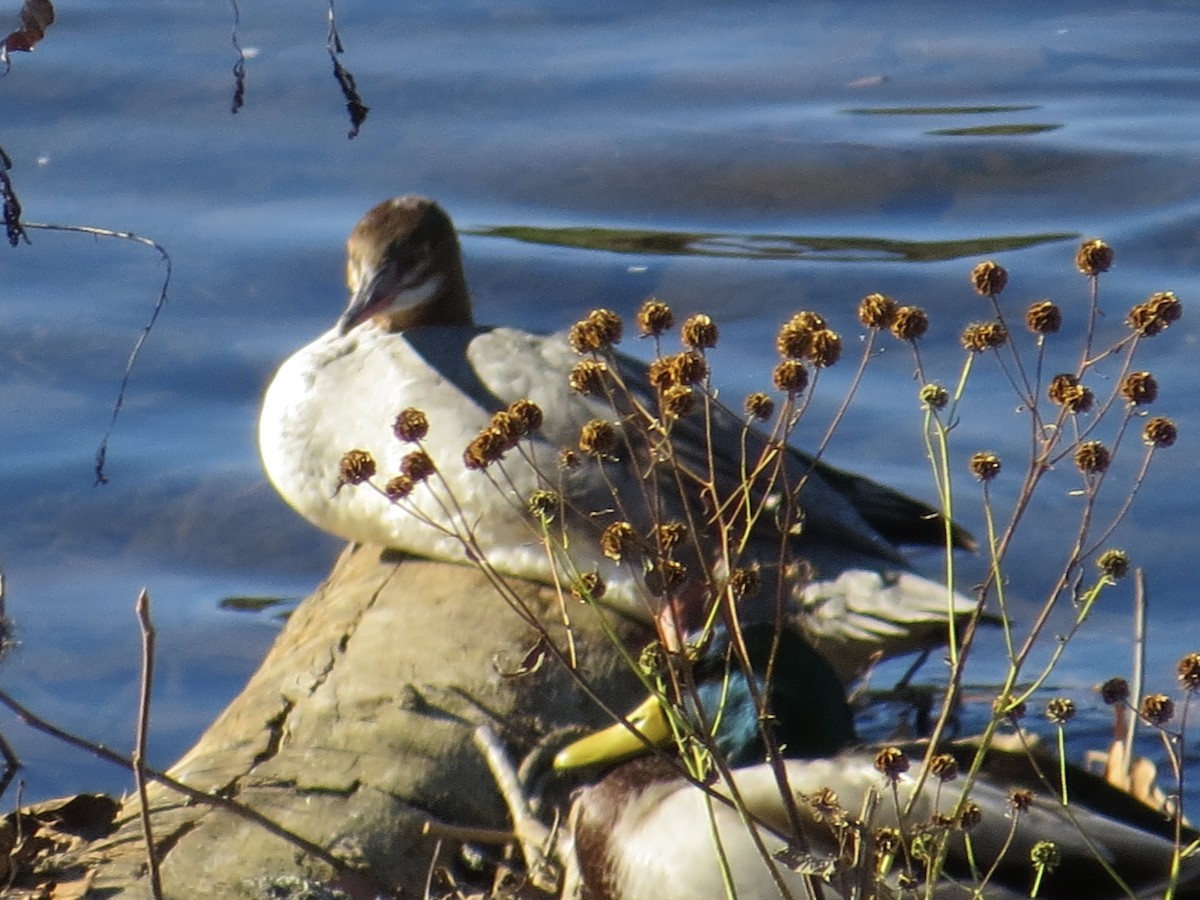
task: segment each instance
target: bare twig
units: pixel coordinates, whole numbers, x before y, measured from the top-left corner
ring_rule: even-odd
[[[484,724],[476,728],[473,735],[475,745],[482,755],[512,817],[514,834],[521,846],[532,882],[540,889],[553,892],[557,886],[557,879],[552,873],[552,866],[545,852],[551,841],[551,832],[531,812],[514,770],[498,738],[488,725]]]
[[[162,900],[163,892],[155,842],[151,823],[146,783],[145,754],[148,732],[151,693],[153,682],[154,650],[156,633],[150,617],[150,600],[147,589],[143,588],[139,593],[135,605],[142,641],[142,665],[135,745],[131,760],[140,807],[140,816],[146,847],[147,863],[151,889],[155,900]]]
[[[144,771],[149,778],[173,790],[194,802],[220,809],[239,818],[253,823],[334,869],[345,881],[356,882],[369,890],[382,891],[384,887],[373,883],[368,876],[319,845],[299,835],[243,803],[212,793],[194,788],[150,766],[145,766]],[[8,708],[30,727],[124,769],[132,771],[134,765],[131,759],[104,746],[87,740],[54,725],[34,713],[6,692],[0,689],[0,704]]]
[[[167,300],[172,271],[172,260],[167,250],[154,240],[126,231],[117,231],[87,226],[62,225],[24,222],[23,228],[85,234],[100,237],[108,237],[137,242],[156,250],[166,264],[166,270],[158,299],[147,322],[140,333],[129,355],[109,422],[96,453],[94,471],[96,485],[105,484],[109,481],[104,471],[108,443],[123,405],[126,392],[137,359]]]

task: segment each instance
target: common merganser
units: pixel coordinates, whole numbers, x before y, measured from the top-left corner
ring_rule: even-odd
[[[795,899],[810,897],[799,867],[816,876],[827,897],[1028,897],[1036,875],[1032,855],[1039,844],[1058,861],[1044,872],[1036,896],[1046,898],[1162,897],[1176,854],[1171,822],[1160,812],[1084,770],[1068,765],[1069,807],[1055,794],[1060,765],[1051,755],[991,749],[970,792],[969,827],[956,814],[962,783],[950,773],[968,770],[975,745],[951,744],[924,786],[898,832],[897,802],[905,806],[916,791],[915,762],[924,747],[910,748],[915,771],[906,773],[901,748],[865,749],[857,745],[850,711],[834,671],[795,631],[759,624],[743,629],[748,663],[771,717],[760,716],[743,663],[733,654],[728,634],[719,628],[686,669],[671,725],[662,700],[654,695],[621,722],[563,748],[554,762],[559,771],[609,764],[608,774],[574,793],[566,835],[566,897],[599,900],[685,900],[731,896],[760,899],[782,896],[781,883]],[[708,744],[729,768],[729,775],[709,772],[710,790],[729,801],[732,782],[749,818],[743,818],[733,803],[711,797],[666,757],[649,755],[649,745],[669,746],[688,733],[709,734]],[[923,832],[929,849],[946,840],[945,877],[927,895],[920,858],[908,858],[906,843]],[[780,752],[796,814],[794,828],[774,766],[768,763],[762,729],[767,721]],[[1200,881],[1200,867],[1195,857],[1183,859],[1176,896],[1190,895]],[[1186,848],[1198,835],[1184,826],[1179,839]],[[720,859],[726,861],[733,894],[727,892]],[[903,891],[897,882],[901,872],[916,881]],[[774,651],[771,682],[764,674]],[[876,869],[886,852],[891,867]],[[788,840],[798,826],[804,840]]]
[[[265,392],[259,427],[260,452],[268,478],[287,502],[314,525],[351,541],[374,543],[443,561],[483,558],[499,572],[549,583],[571,582],[576,573],[597,572],[606,586],[603,601],[647,617],[658,611],[639,565],[603,552],[598,538],[604,527],[625,516],[644,537],[652,521],[688,520],[702,532],[707,512],[699,481],[677,480],[676,472],[710,472],[723,500],[732,496],[744,464],[768,447],[767,437],[718,404],[670,424],[673,466],[651,458],[661,451],[629,439],[634,404],[656,411],[658,400],[644,364],[616,352],[602,357],[624,387],[619,411],[606,399],[571,390],[568,377],[581,358],[565,336],[475,325],[455,229],[448,215],[430,199],[406,195],[378,204],[355,226],[347,241],[348,304],[334,327],[284,361]],[[771,566],[803,557],[812,570],[798,595],[809,612],[810,634],[850,676],[876,648],[886,655],[945,640],[949,592],[945,586],[912,573],[899,548],[905,544],[945,545],[946,524],[935,509],[863,477],[843,472],[785,446],[781,469],[792,487],[805,480],[786,540],[779,530],[781,479],[774,481],[775,511],[762,504],[740,561]],[[414,446],[397,440],[392,422],[407,407],[425,411],[429,429],[418,445],[430,456],[437,472],[397,502],[367,485],[345,486],[340,464],[348,450],[368,451],[383,482],[399,472]],[[523,399],[534,402],[543,414],[540,429],[487,473],[465,463],[463,450],[492,423],[494,414]],[[579,454],[578,466],[563,469],[559,451],[577,446],[581,428],[594,419],[613,421],[624,415],[617,447],[602,461]],[[549,530],[569,551],[554,558],[527,507],[532,494],[550,487],[562,499]],[[966,598],[953,594],[956,617],[975,608]],[[953,544],[971,546],[969,534],[952,525]],[[657,518],[647,514],[647,496],[660,507]],[[468,552],[461,536],[469,530],[474,545]]]

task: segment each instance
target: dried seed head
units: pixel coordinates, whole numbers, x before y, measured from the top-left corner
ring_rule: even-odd
[[[1130,695],[1130,688],[1126,679],[1119,677],[1113,677],[1104,682],[1100,689],[1100,693],[1103,701],[1107,705],[1112,706],[1126,703]]]
[[[1085,413],[1091,409],[1094,401],[1094,396],[1091,390],[1081,384],[1076,376],[1070,373],[1062,373],[1053,377],[1048,387],[1047,394],[1051,401],[1066,408],[1071,413]]]
[[[1061,853],[1054,842],[1044,840],[1036,843],[1031,849],[1030,858],[1035,868],[1051,872],[1061,864],[1062,858]]]
[[[372,478],[376,472],[376,464],[372,456],[369,452],[359,449],[354,449],[345,453],[339,463],[339,485],[358,485]]]
[[[470,443],[464,452],[464,464],[467,469],[476,470],[482,470],[501,459],[507,447],[507,442],[504,435],[488,427],[480,432]]]
[[[681,544],[687,536],[687,528],[684,523],[675,521],[658,524],[653,530],[654,538],[661,553],[668,553]]]
[[[632,525],[624,520],[608,525],[600,537],[600,547],[602,552],[606,557],[619,562],[635,548],[637,539],[636,533]]]
[[[489,428],[502,438],[504,445],[503,449],[505,452],[516,447],[523,434],[522,424],[506,410],[501,410],[493,414]]]
[[[825,821],[835,822],[840,820],[844,814],[839,802],[838,794],[829,787],[823,787],[805,797],[812,810],[814,820],[819,823]]]
[[[993,702],[993,714],[1001,716],[1014,723],[1023,718],[1026,712],[1026,703],[1022,701],[1015,701],[1011,695],[1000,695]]]
[[[1026,312],[1026,325],[1031,332],[1041,335],[1057,333],[1060,329],[1062,324],[1062,314],[1060,308],[1049,299],[1035,302],[1029,306]]]
[[[673,326],[674,321],[672,311],[668,305],[653,298],[646,300],[636,314],[636,321],[640,333],[644,335],[658,337]]]
[[[913,306],[902,306],[897,309],[890,326],[891,333],[900,340],[914,341],[925,335],[928,330],[929,324],[928,316],[923,309]]]
[[[788,359],[800,359],[805,357],[809,350],[812,332],[812,328],[799,322],[800,313],[781,326],[776,337],[776,348],[781,357]]]
[[[1140,707],[1140,714],[1145,721],[1156,727],[1164,727],[1174,716],[1174,701],[1165,694],[1158,693],[1145,696]]]
[[[1146,302],[1156,316],[1169,325],[1179,320],[1182,314],[1182,304],[1173,291],[1154,293]]]
[[[733,570],[730,575],[729,586],[734,598],[738,600],[755,596],[761,588],[761,581],[758,569],[753,567],[742,567]]]
[[[683,564],[674,560],[659,560],[645,573],[645,583],[648,591],[655,596],[662,596],[682,584],[686,577],[687,570]]]
[[[971,273],[971,281],[977,293],[984,296],[996,296],[1003,292],[1006,286],[1008,278],[1006,270],[991,260],[978,264]]]
[[[406,497],[411,493],[415,486],[413,479],[406,475],[398,475],[389,480],[385,487],[385,493],[389,500],[394,502]]]
[[[568,377],[568,384],[573,391],[584,395],[602,397],[606,395],[605,379],[608,372],[608,367],[603,361],[589,358],[581,360],[572,367]]]
[[[702,314],[698,314],[690,317],[684,322],[681,331],[682,344],[691,349],[698,350],[715,347],[717,343],[719,334],[717,326],[709,316]]]
[[[964,348],[972,352],[982,352],[1003,346],[1008,341],[1008,332],[1006,327],[998,321],[975,323],[968,326],[961,335],[961,342]]]
[[[401,472],[415,484],[424,481],[434,473],[436,468],[432,459],[426,452],[418,450],[408,454],[401,460]]]
[[[420,409],[409,407],[399,413],[393,423],[393,432],[398,439],[405,442],[416,442],[424,439],[428,431],[429,423],[425,413]]]
[[[569,344],[576,353],[583,354],[596,352],[601,349],[603,345],[599,335],[587,319],[583,319],[573,324],[568,331],[567,339]]]
[[[663,413],[666,417],[677,419],[686,417],[694,411],[696,406],[696,398],[694,389],[683,385],[676,385],[669,388],[662,394],[661,403]]]
[[[1143,434],[1143,443],[1158,448],[1164,448],[1172,446],[1177,441],[1177,428],[1173,421],[1166,417],[1156,417],[1149,420],[1144,427]]]
[[[620,341],[623,327],[620,317],[612,311],[605,309],[594,309],[586,317],[573,325],[568,333],[568,342],[576,352],[583,354],[601,351]]]
[[[943,753],[934,756],[930,762],[930,773],[944,783],[954,781],[958,775],[958,765],[954,756],[948,753]]]
[[[773,382],[777,388],[790,394],[800,394],[808,384],[808,373],[801,361],[794,359],[785,359],[776,366],[773,373]]]
[[[1118,549],[1107,549],[1096,559],[1096,564],[1103,574],[1114,580],[1120,580],[1127,575],[1130,563],[1129,557],[1125,551]]]
[[[1021,789],[1015,789],[1010,792],[1009,799],[1009,803],[1010,809],[1014,812],[1023,812],[1028,811],[1032,806],[1034,800],[1032,791]]]
[[[949,394],[946,388],[939,384],[935,383],[928,383],[921,388],[919,395],[921,402],[930,409],[939,410],[943,409],[949,402]]]
[[[529,498],[527,506],[528,512],[541,523],[546,524],[552,521],[556,515],[560,504],[560,496],[552,490],[539,489],[534,491]]]
[[[840,336],[832,330],[826,328],[812,332],[809,357],[814,366],[821,368],[826,368],[836,364],[840,358],[842,350],[842,342]]]
[[[1111,454],[1107,447],[1099,441],[1095,440],[1081,442],[1075,451],[1074,458],[1076,467],[1085,474],[1104,473],[1108,468],[1111,461]]]
[[[585,453],[594,456],[602,456],[610,454],[616,448],[617,438],[616,430],[612,423],[601,419],[593,419],[584,425],[579,435],[579,449]]]
[[[983,811],[979,804],[972,800],[968,800],[964,805],[958,821],[958,827],[965,831],[971,830],[978,826],[982,821],[983,815]]]
[[[603,346],[607,347],[620,342],[623,331],[623,322],[619,315],[610,310],[601,308],[590,311],[587,320],[595,330]]]
[[[684,351],[668,358],[668,364],[673,385],[694,385],[703,382],[709,373],[709,367],[703,355],[695,351]]]
[[[1135,306],[1130,311],[1127,321],[1133,330],[1144,336],[1154,336],[1167,328],[1182,316],[1182,304],[1173,292],[1160,292],[1154,294],[1143,303]]]
[[[675,373],[672,369],[671,357],[658,357],[651,362],[648,368],[648,380],[659,392],[663,391],[676,384]]]
[[[541,408],[535,403],[527,399],[519,399],[508,406],[507,412],[517,423],[523,437],[537,432],[543,425],[543,414]]]
[[[1049,700],[1046,707],[1046,717],[1053,723],[1057,725],[1064,725],[1076,715],[1076,706],[1070,698],[1062,697],[1056,697]]]
[[[599,573],[595,571],[581,574],[571,587],[571,595],[580,601],[592,601],[601,599],[604,595],[606,590],[606,585]]]
[[[1177,676],[1181,685],[1187,692],[1192,693],[1200,688],[1200,653],[1192,652],[1182,657],[1177,665]]]
[[[874,761],[874,768],[891,781],[896,782],[909,768],[909,760],[900,748],[892,746],[881,749],[876,755]]]
[[[887,329],[892,323],[899,305],[889,296],[879,293],[873,293],[864,297],[860,302],[858,309],[858,318],[863,325],[869,328]]]
[[[969,464],[970,471],[981,481],[986,482],[993,480],[999,473],[1001,469],[1001,460],[997,454],[987,451],[981,451],[973,454]]]
[[[558,462],[559,468],[565,471],[570,471],[578,468],[582,461],[576,451],[571,448],[562,448],[559,452]]]
[[[756,392],[747,396],[744,406],[747,415],[760,421],[766,421],[773,415],[775,406],[774,401],[766,394],[762,392]]]
[[[825,320],[819,314],[809,311],[801,311],[792,316],[780,329],[776,338],[776,349],[783,358],[799,359],[810,356],[812,337],[815,332],[826,329]]]
[[[1150,405],[1158,398],[1158,386],[1156,380],[1150,372],[1146,371],[1129,373],[1122,381],[1120,385],[1120,393],[1128,403],[1134,406]]]
[[[1090,239],[1081,244],[1076,254],[1075,263],[1080,272],[1088,276],[1095,276],[1101,273],[1108,271],[1112,264],[1114,256],[1113,250],[1102,239]]]
[[[668,656],[660,641],[654,639],[644,646],[638,657],[637,668],[642,674],[649,678],[656,678],[664,676],[667,672]]]

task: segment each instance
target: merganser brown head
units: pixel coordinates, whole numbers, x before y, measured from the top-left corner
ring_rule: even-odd
[[[418,196],[401,196],[376,205],[358,222],[347,240],[346,280],[350,293],[349,303],[336,325],[343,335],[369,319],[392,332],[420,325],[472,325],[473,317],[457,237],[451,219],[434,201]]]

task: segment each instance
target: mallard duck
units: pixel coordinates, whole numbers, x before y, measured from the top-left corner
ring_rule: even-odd
[[[313,524],[353,542],[370,542],[431,558],[450,560],[484,559],[500,573],[560,584],[596,572],[605,587],[604,602],[648,618],[659,609],[646,585],[644,561],[602,551],[598,537],[624,514],[643,539],[654,521],[704,522],[710,511],[699,485],[711,468],[720,498],[732,497],[744,460],[770,451],[767,438],[715,403],[708,414],[679,418],[670,428],[673,465],[661,462],[662,443],[650,447],[662,422],[642,415],[643,432],[634,440],[636,409],[657,411],[659,399],[644,364],[618,353],[602,356],[617,389],[615,403],[572,390],[568,379],[581,358],[565,336],[475,325],[456,232],[448,215],[430,199],[408,195],[383,202],[365,214],[348,238],[346,274],[351,299],[333,327],[284,362],[266,389],[259,426],[259,447],[267,476],[284,499]],[[945,640],[950,596],[946,586],[914,574],[900,549],[905,545],[971,546],[971,536],[930,507],[873,481],[834,468],[786,447],[779,478],[749,493],[759,512],[738,563],[769,567],[805,559],[812,577],[795,580],[814,637],[850,677],[878,649],[886,655]],[[348,450],[366,450],[375,462],[379,486],[401,472],[414,445],[396,439],[393,422],[406,407],[425,411],[429,430],[421,441],[437,472],[399,500],[366,485],[346,486],[340,464]],[[541,427],[485,473],[464,458],[464,450],[493,424],[493,415],[526,398],[541,410]],[[577,447],[585,423],[621,420],[617,444],[599,460],[579,453],[574,468],[560,467],[560,450]],[[541,528],[526,508],[534,492],[547,488],[561,501],[547,518],[554,552],[548,552]],[[781,542],[781,510],[790,505],[780,484],[799,485],[799,513],[783,524],[790,536]],[[970,613],[975,604],[953,594],[955,616]],[[691,535],[693,546],[711,545],[712,534]]]
[[[879,767],[879,751],[859,747],[839,680],[824,659],[790,628],[776,635],[773,627],[762,623],[743,630],[756,688],[766,694],[773,734],[803,840],[796,841],[775,766],[767,763],[761,721],[747,678],[726,634],[718,631],[691,666],[681,707],[652,696],[622,722],[567,746],[555,758],[555,768],[569,770],[628,760],[574,795],[567,831],[567,888],[563,897],[664,900],[727,896],[718,860],[723,852],[737,897],[809,897],[804,871],[820,882],[825,896],[901,897],[898,882],[909,867],[902,849],[891,850],[891,872],[874,876],[874,863],[887,848],[884,829],[897,827],[897,804],[907,804],[915,791],[914,775],[895,772],[895,789]],[[1052,791],[1059,767],[1050,759],[1037,759],[1050,781],[1043,782],[1026,754],[992,749],[971,795],[973,869],[964,851],[964,832],[955,825],[934,826],[949,838],[943,879],[934,886],[936,897],[1028,897],[1035,878],[1031,857],[1037,844],[1052,841],[1058,864],[1042,875],[1038,897],[1046,898],[1160,896],[1172,863],[1171,825],[1163,815],[1080,768],[1069,768],[1070,808],[1063,808]],[[681,727],[664,714],[668,707],[682,712],[685,728],[712,735],[705,743],[727,766],[728,777],[716,768],[707,773],[708,790],[684,775],[678,761],[649,753],[649,746],[677,742]],[[940,818],[952,824],[959,795],[955,782],[929,778],[902,829],[909,838]],[[1195,859],[1183,862],[1184,897],[1200,887]],[[950,749],[965,768],[975,747],[963,743]],[[861,836],[859,869],[848,869],[845,862]],[[1000,859],[978,895],[970,887]],[[762,676],[770,658],[775,660],[771,683]],[[739,796],[745,817],[728,798]],[[1184,828],[1184,845],[1197,836]],[[924,749],[911,748],[914,761]]]

